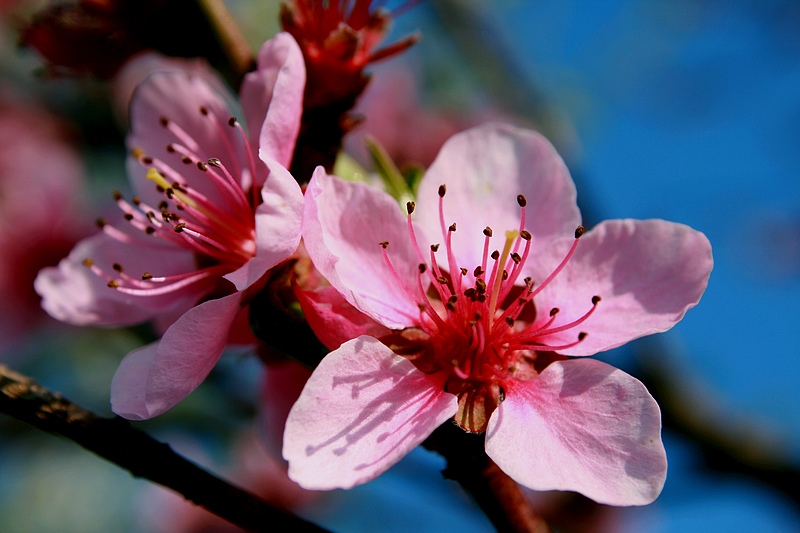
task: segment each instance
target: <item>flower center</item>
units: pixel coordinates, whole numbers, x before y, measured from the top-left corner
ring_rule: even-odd
[[[412,221],[415,203],[407,203],[407,222],[409,234],[420,261],[416,287],[405,287],[409,294],[418,304],[420,313],[412,350],[395,335],[388,345],[408,358],[421,370],[431,373],[443,371],[449,373],[445,389],[458,395],[462,411],[457,418],[462,427],[471,431],[481,431],[493,410],[504,395],[503,383],[510,379],[533,379],[543,367],[535,363],[539,356],[573,347],[587,336],[587,332],[577,331],[575,341],[566,343],[548,341],[552,336],[577,328],[593,314],[601,298],[594,295],[587,310],[578,319],[559,323],[560,308],[552,308],[545,317],[537,316],[534,298],[555,279],[573,256],[584,230],[581,226],[576,229],[573,242],[564,258],[546,278],[537,284],[528,276],[518,283],[530,255],[532,236],[525,228],[526,199],[521,194],[516,198],[521,212],[519,228],[505,232],[501,248],[491,251],[495,232],[487,226],[483,231],[483,251],[481,263],[470,270],[459,265],[452,244],[457,224],[446,225],[444,211],[446,186],[439,187],[439,218],[447,262],[440,264],[437,258],[441,245],[431,244],[429,256],[425,258],[418,244]],[[387,254],[388,242],[382,245],[385,262],[395,278],[400,279]],[[430,288],[425,291],[423,277],[430,279]]]
[[[129,203],[120,192],[114,192],[114,198],[130,228],[116,228],[100,218],[97,223],[105,233],[118,241],[138,247],[183,249],[194,253],[196,269],[167,276],[145,271],[138,276],[129,276],[121,263],[98,265],[89,257],[82,263],[107,282],[109,287],[131,295],[150,296],[171,293],[201,282],[213,284],[216,279],[240,267],[255,255],[255,209],[260,201],[256,179],[257,173],[252,150],[244,130],[236,118],[232,117],[224,123],[203,105],[199,110],[200,115],[219,129],[225,154],[218,154],[230,161],[230,167],[223,163],[220,157],[203,157],[201,145],[180,125],[166,117],[159,118],[160,124],[172,134],[174,141],[166,145],[163,159],[134,148],[133,155],[147,170],[146,177],[164,198],[155,207],[134,196]],[[237,130],[241,145],[234,147],[224,130],[225,126]],[[240,162],[242,151],[248,155],[246,164]],[[249,184],[250,196],[245,192]],[[179,164],[170,164],[170,158]]]

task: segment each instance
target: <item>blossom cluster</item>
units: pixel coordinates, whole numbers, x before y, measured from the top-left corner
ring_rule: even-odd
[[[205,380],[230,342],[257,342],[241,332],[251,302],[271,281],[277,267],[296,261],[311,261],[314,283],[293,282],[294,295],[315,335],[331,351],[316,367],[287,415],[281,445],[291,479],[307,489],[350,488],[379,476],[444,423],[454,423],[466,432],[485,434],[485,453],[516,482],[534,490],[571,490],[611,505],[641,505],[654,501],[664,485],[667,467],[658,406],[641,381],[603,362],[585,358],[674,326],[704,293],[713,263],[710,244],[703,234],[687,226],[661,220],[611,220],[585,230],[577,204],[577,193],[564,161],[541,134],[494,121],[451,136],[427,170],[413,200],[403,204],[377,186],[341,178],[318,166],[307,184],[291,173],[307,92],[305,51],[290,33],[281,33],[261,47],[256,69],[244,78],[238,104],[212,76],[171,66],[151,75],[135,92],[131,106],[128,169],[134,196],[115,194],[117,218],[98,220],[99,233],[78,243],[58,266],[42,270],[35,283],[45,310],[59,320],[79,325],[124,326],[152,320],[163,333],[159,341],[131,352],[122,361],[111,385],[111,404],[115,413],[130,419],[149,419],[170,410]],[[309,12],[284,12],[299,35]],[[265,407],[285,401],[264,396]]]

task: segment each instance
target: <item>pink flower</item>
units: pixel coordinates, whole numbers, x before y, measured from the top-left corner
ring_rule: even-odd
[[[446,143],[421,184],[416,205],[409,203],[405,220],[392,197],[362,184],[345,182],[318,169],[307,189],[303,236],[312,261],[342,298],[370,319],[368,323],[348,317],[335,321],[336,298],[301,300],[313,327],[335,323],[340,333],[327,336],[330,347],[356,334],[328,355],[315,370],[287,419],[283,452],[290,465],[290,477],[308,489],[348,488],[378,476],[449,418],[468,431],[486,433],[486,453],[514,480],[534,490],[575,490],[603,504],[636,505],[653,502],[664,484],[666,469],[659,408],[640,381],[604,363],[570,356],[583,356],[614,348],[638,337],[668,330],[701,298],[712,267],[711,246],[704,235],[683,225],[657,220],[604,222],[583,236],[574,185],[561,158],[540,134],[505,125],[491,124],[456,135]]]
[[[80,193],[83,185],[83,165],[77,152],[70,144],[68,128],[43,108],[25,100],[5,84],[0,84],[0,308],[3,318],[0,322],[0,360],[13,358],[20,342],[45,320],[52,322],[41,310],[38,296],[33,289],[33,281],[39,269],[56,263],[91,227],[80,222],[84,199]]]
[[[257,70],[247,75],[240,92],[243,112],[250,130],[247,134],[220,93],[201,75],[175,71],[154,74],[136,92],[131,109],[129,174],[137,196],[129,200],[115,195],[121,214],[119,223],[99,222],[104,231],[79,243],[57,268],[42,270],[35,287],[43,297],[42,305],[53,317],[78,325],[128,325],[152,319],[173,322],[160,341],[132,352],[123,360],[112,382],[112,409],[117,413],[131,419],[147,419],[169,410],[202,382],[220,357],[236,317],[264,283],[266,271],[292,254],[299,243],[303,200],[301,190],[284,166],[290,162],[299,126],[305,77],[302,55],[294,39],[282,33],[261,47]]]

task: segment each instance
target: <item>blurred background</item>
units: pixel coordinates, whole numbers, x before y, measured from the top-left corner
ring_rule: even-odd
[[[538,129],[554,142],[573,173],[586,226],[611,218],[661,218],[690,225],[708,235],[714,249],[715,268],[702,302],[671,331],[600,356],[645,381],[664,409],[664,438],[670,465],[665,491],[652,506],[614,510],[552,494],[531,494],[537,506],[574,517],[561,522],[563,531],[684,532],[800,532],[800,353],[796,340],[800,315],[800,3],[794,0],[679,0],[668,2],[641,0],[574,0],[429,0],[399,13],[387,42],[419,30],[424,38],[407,53],[374,67],[374,79],[359,105],[366,122],[346,140],[347,153],[368,167],[362,134],[375,136],[400,165],[429,165],[442,142],[454,132],[487,120],[504,120]],[[109,417],[108,387],[121,357],[147,339],[148,330],[75,328],[56,323],[39,310],[30,285],[40,267],[56,263],[111,205],[111,190],[127,190],[124,166],[124,112],[113,106],[109,81],[42,76],[42,60],[33,49],[17,47],[18,31],[43,2],[0,1],[0,361],[95,412]],[[169,413],[139,426],[198,463],[262,492],[270,489],[302,515],[336,531],[488,531],[492,527],[458,486],[441,478],[442,459],[418,449],[384,476],[354,490],[309,495],[283,480],[280,463],[255,443],[261,364],[249,354],[232,351],[197,392]],[[166,493],[58,437],[44,434],[4,415],[0,417],[0,532],[216,531],[223,527]],[[228,6],[253,49],[278,31],[278,1],[228,0]]]

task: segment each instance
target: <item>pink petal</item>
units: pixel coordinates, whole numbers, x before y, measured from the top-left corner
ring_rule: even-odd
[[[362,335],[368,335],[374,337],[380,337],[390,333],[389,329],[378,323],[349,304],[337,290],[329,286],[313,291],[305,291],[296,286],[294,291],[309,324],[321,342],[329,349],[336,350],[342,343]]]
[[[280,33],[263,45],[259,53],[257,70],[246,75],[242,85],[241,98],[248,126],[250,130],[251,142],[287,168],[291,162],[297,136],[299,131],[306,75],[304,59],[299,47],[293,37],[287,33]]]
[[[447,188],[444,204],[446,226],[456,221],[457,231],[453,239],[455,252],[461,266],[472,270],[481,263],[484,238],[482,232],[487,225],[492,228],[498,242],[494,247],[501,250],[505,231],[520,229],[520,209],[516,197],[522,193],[527,199],[525,228],[537,239],[572,233],[580,223],[580,214],[576,204],[576,190],[563,161],[549,142],[537,132],[498,123],[490,123],[455,135],[446,142],[420,184],[415,218],[429,236],[441,236],[437,192],[440,185],[445,184]],[[440,242],[443,237],[436,237],[436,242]]]
[[[186,72],[171,71],[155,73],[139,86],[134,95],[131,106],[131,131],[126,142],[131,151],[137,149],[152,157],[160,159],[183,175],[201,177],[191,181],[192,187],[209,198],[219,197],[219,190],[195,168],[182,162],[182,154],[167,152],[167,145],[171,143],[185,144],[202,162],[212,157],[219,158],[235,177],[241,176],[243,169],[248,176],[247,164],[248,157],[240,135],[236,129],[228,126],[227,121],[233,114],[220,92],[221,83],[209,83],[207,76]],[[128,172],[137,195],[148,204],[155,207],[163,198],[163,193],[156,191],[155,184],[145,178],[148,168],[141,164],[133,157],[128,157]],[[180,139],[161,123],[162,117],[168,118],[188,134],[191,139]],[[210,113],[206,116],[200,112],[202,106]]]
[[[322,168],[317,168],[307,188],[303,230],[303,237],[308,253],[317,269],[352,305],[390,329],[401,329],[416,324],[420,314],[415,289],[419,262],[411,244],[406,222],[397,202],[386,193],[361,183],[346,182],[334,176],[327,175]],[[393,275],[383,257],[380,242],[389,242],[386,250],[398,276]]]
[[[132,352],[124,358],[112,381],[111,392],[112,411],[126,418],[140,420],[155,417],[170,409],[182,400],[198,386],[212,370],[222,353],[227,341],[230,328],[240,308],[242,293],[237,292],[222,298],[207,301],[191,309],[167,330],[160,342]]]
[[[148,246],[122,243],[102,232],[78,242],[67,258],[63,259],[57,267],[45,268],[38,275],[35,282],[35,289],[42,298],[42,306],[50,315],[59,320],[78,325],[109,325],[120,326],[140,323],[162,313],[182,312],[201,298],[209,289],[208,285],[198,284],[187,287],[181,291],[159,296],[132,296],[109,287],[106,280],[99,277],[82,263],[88,258],[105,271],[114,275],[113,264],[120,263],[131,275],[140,275],[145,272],[156,272],[160,275],[170,275],[196,269],[192,253],[167,246]]]
[[[303,388],[311,375],[311,370],[292,360],[287,358],[276,362],[267,364],[263,375],[259,406],[259,416],[262,439],[267,448],[276,458],[281,456],[284,428],[290,410],[299,397]]]
[[[506,398],[492,415],[487,430],[486,451],[502,470],[519,483],[534,490],[566,490],[577,491],[600,503],[624,506],[651,503],[661,491],[666,477],[666,454],[660,437],[661,419],[658,406],[641,382],[621,371],[603,363],[589,359],[554,362],[542,374],[530,381],[510,384],[506,393]]]
[[[237,290],[243,290],[257,281],[266,271],[293,254],[299,245],[304,201],[302,192],[298,184],[286,169],[275,161],[267,159],[264,162],[270,170],[269,176],[261,192],[263,202],[256,210],[256,255],[236,271],[223,276],[236,285]]]
[[[585,340],[573,348],[559,351],[566,355],[588,355],[620,346],[636,338],[668,330],[683,318],[686,311],[697,304],[707,285],[713,262],[710,244],[705,235],[685,225],[658,220],[639,221],[631,220],[604,221],[582,237],[575,253],[563,271],[534,300],[539,311],[557,307],[561,310],[556,326],[578,318],[590,309],[592,296],[599,295],[602,299],[593,315],[587,320],[572,330],[545,338],[552,345],[574,342],[580,331],[589,333]],[[537,272],[532,275],[535,282],[541,282],[564,256],[571,240],[554,243],[544,243],[532,253],[532,263]]]
[[[313,373],[297,402],[289,413],[284,436],[283,457],[289,461],[289,477],[305,488],[319,490],[349,488],[373,479],[388,469],[457,411],[457,397],[443,391],[443,384],[435,377],[420,372],[407,360],[395,355],[380,342],[370,337],[363,336],[346,343],[325,358]]]

